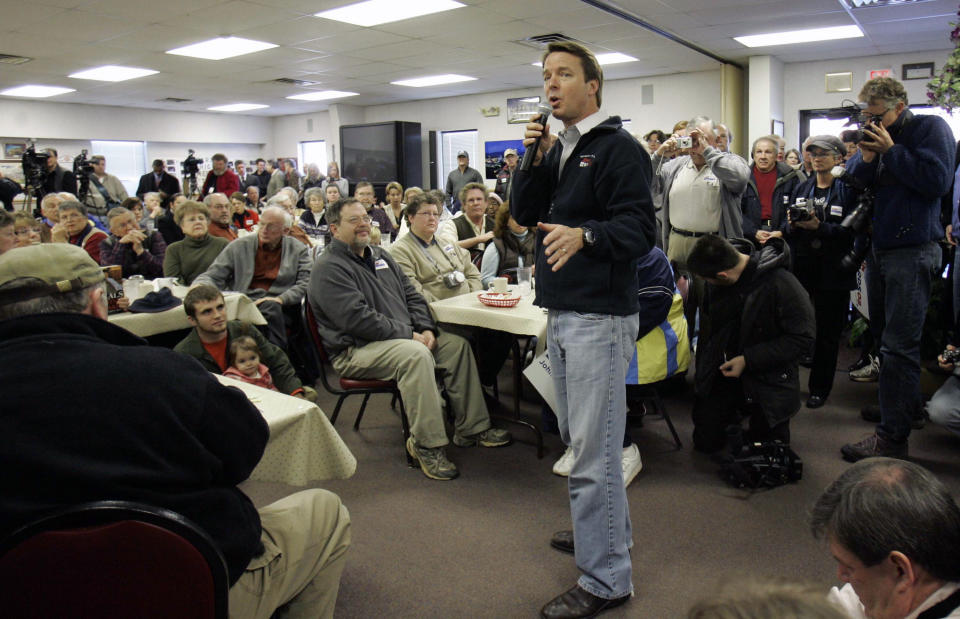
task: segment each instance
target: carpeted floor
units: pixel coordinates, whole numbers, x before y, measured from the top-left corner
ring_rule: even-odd
[[[462,471],[459,479],[449,482],[432,481],[405,465],[398,418],[389,408],[389,397],[374,395],[359,432],[351,428],[360,398],[348,400],[337,427],[358,461],[357,473],[350,479],[324,483],[323,487],[338,493],[351,512],[354,540],[341,584],[337,617],[497,617],[536,617],[543,604],[575,583],[578,573],[572,557],[552,550],[547,543],[553,531],[570,527],[566,480],[551,474],[551,466],[564,449],[557,436],[546,437],[547,455],[538,461],[529,430],[507,425],[521,442],[502,449],[448,449],[448,455]],[[792,446],[805,462],[802,482],[753,495],[726,486],[718,477],[714,463],[690,449],[692,395],[688,391],[663,397],[685,445],[677,452],[664,422],[650,417],[634,433],[645,467],[627,490],[633,525],[634,600],[604,617],[681,617],[695,600],[710,593],[723,579],[755,575],[784,577],[816,583],[826,591],[836,580],[836,568],[824,544],[813,540],[806,527],[806,511],[825,486],[846,468],[838,447],[870,432],[873,426],[859,419],[859,407],[876,401],[876,383],[850,383],[844,371],[837,374],[834,391],[823,409],[802,409],[792,423]],[[930,424],[910,437],[911,459],[937,473],[953,491],[960,489],[960,472],[956,466],[960,439]],[[243,487],[260,506],[299,489],[282,485],[248,482]],[[522,411],[531,422],[539,419],[539,404],[525,400]],[[508,367],[501,375],[501,401],[510,402]],[[927,396],[944,377],[925,375]],[[334,400],[321,391],[323,410],[332,410]],[[843,370],[851,361],[851,351],[842,351],[840,366]]]

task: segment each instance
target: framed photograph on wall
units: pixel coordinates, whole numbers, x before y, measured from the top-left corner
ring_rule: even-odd
[[[532,116],[536,115],[538,106],[541,100],[539,96],[534,97],[512,98],[507,98],[507,124],[526,124]]]
[[[934,70],[935,70],[933,61],[921,63],[903,64],[901,75],[903,80],[925,79],[928,80],[933,78]]]
[[[780,137],[784,137],[785,130],[785,126],[783,121],[775,119],[772,119],[771,124],[771,134],[776,135]]]
[[[4,149],[3,158],[8,160],[11,159],[17,159],[21,157],[26,149],[26,143],[4,143]]]
[[[19,159],[6,159],[0,160],[0,170],[5,178],[13,180],[23,186],[25,182],[21,160]]]
[[[521,160],[525,151],[521,140],[503,140],[501,141],[488,141],[484,143],[485,167],[485,178],[490,179],[496,179],[497,173],[501,171],[505,165],[504,156],[504,151],[509,148],[516,149]]]

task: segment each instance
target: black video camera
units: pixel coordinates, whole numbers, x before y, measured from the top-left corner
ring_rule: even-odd
[[[94,173],[93,166],[87,158],[87,149],[82,149],[81,153],[76,156],[73,161],[73,173],[77,181],[78,190],[77,195],[78,200],[82,203],[86,203],[86,199],[89,194],[90,175]]]
[[[844,219],[840,225],[853,233],[856,238],[854,245],[840,260],[840,267],[846,271],[858,270],[871,246],[870,229],[870,224],[873,214],[875,198],[874,187],[866,185],[858,179],[847,172],[840,166],[836,166],[831,170],[831,174],[852,189],[858,192],[858,199],[856,207]]]
[[[869,128],[880,123],[881,117],[866,112],[867,103],[863,102],[855,103],[846,99],[843,103],[848,103],[841,108],[847,113],[847,121],[844,126],[849,126],[853,125],[857,128],[843,131],[840,137],[843,142],[851,142],[858,144],[864,139],[865,135],[862,130],[866,127]]]
[[[199,158],[195,157],[195,152],[193,149],[189,149],[187,158],[181,162],[181,173],[182,177],[195,176],[199,171],[200,166],[203,164],[203,160]]]
[[[50,154],[45,152],[37,153],[35,148],[35,144],[31,143],[24,151],[22,155],[21,162],[23,172],[26,185],[36,189],[42,187],[47,175],[47,165]]]
[[[721,477],[728,483],[737,488],[772,488],[802,479],[803,469],[802,459],[787,445],[777,440],[749,443],[744,444],[721,464]]]

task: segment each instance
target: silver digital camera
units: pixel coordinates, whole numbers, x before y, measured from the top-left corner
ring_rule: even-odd
[[[443,281],[446,287],[450,289],[456,289],[466,280],[465,276],[460,270],[455,270],[444,275],[443,276]]]
[[[683,149],[689,149],[693,147],[693,140],[691,136],[677,136],[677,148],[682,150]]]

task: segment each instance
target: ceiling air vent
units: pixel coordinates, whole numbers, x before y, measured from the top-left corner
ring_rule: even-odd
[[[273,83],[278,83],[286,85],[291,85],[301,87],[307,87],[319,85],[321,82],[305,80],[301,80],[292,78],[287,78],[279,78],[272,80],[268,80],[268,82]]]
[[[170,97],[164,98],[156,100],[160,102],[171,103],[183,103],[191,101],[191,99],[184,98]]]
[[[917,4],[932,1],[930,0],[843,0],[849,9],[855,9],[889,6],[895,6]]]
[[[545,49],[550,43],[557,42],[567,42],[571,41],[576,42],[580,42],[575,39],[559,33],[550,33],[552,34],[538,35],[515,41],[513,42],[540,50]]]
[[[23,64],[32,60],[32,58],[13,55],[4,54],[0,54],[0,64],[4,64],[15,65]]]

